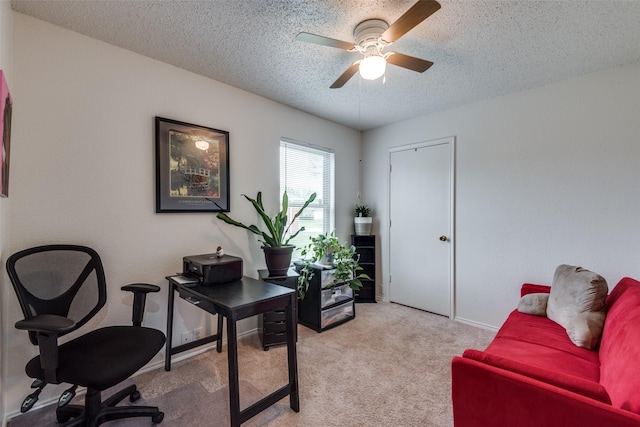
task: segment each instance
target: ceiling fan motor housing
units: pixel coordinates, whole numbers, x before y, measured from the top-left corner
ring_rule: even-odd
[[[354,36],[356,43],[356,48],[364,54],[371,53],[375,48],[375,53],[380,54],[380,50],[385,46],[381,41],[380,37],[389,27],[385,21],[378,19],[370,19],[362,22],[357,25],[354,31]]]

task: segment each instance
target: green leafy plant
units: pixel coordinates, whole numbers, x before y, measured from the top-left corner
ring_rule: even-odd
[[[333,253],[341,247],[339,241],[333,232],[330,233],[325,233],[309,237],[310,242],[306,247],[302,248],[301,255],[303,259],[308,256],[313,262],[317,262],[323,264],[331,264],[333,261]]]
[[[288,208],[288,197],[285,190],[282,199],[281,209],[272,219],[265,211],[262,201],[262,193],[258,192],[256,198],[254,199],[244,194],[242,194],[253,206],[260,216],[266,228],[262,230],[255,225],[246,225],[229,217],[226,213],[221,212],[217,214],[217,218],[229,224],[246,229],[255,234],[261,237],[260,241],[267,247],[278,247],[287,246],[290,240],[294,238],[306,228],[302,227],[293,234],[287,237],[287,234],[292,224],[301,214],[316,198],[316,193],[311,194],[300,209],[296,213],[289,223],[287,214]]]
[[[361,279],[371,279],[366,273],[360,273],[364,270],[359,264],[359,254],[356,253],[355,246],[340,243],[334,232],[333,232],[310,237],[310,243],[302,249],[301,254],[303,258],[302,262],[298,264],[298,294],[302,300],[305,296],[309,286],[309,282],[315,274],[313,266],[317,263],[329,264],[335,269],[332,271],[333,279],[332,284],[327,288],[332,288],[339,284],[348,283],[350,288],[357,292],[362,286]]]
[[[355,210],[355,216],[358,217],[368,217],[370,213],[370,208],[366,205],[356,205]]]

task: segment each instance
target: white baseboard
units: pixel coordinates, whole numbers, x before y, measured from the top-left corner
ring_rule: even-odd
[[[201,346],[197,348],[190,351],[186,351],[178,355],[172,357],[171,361],[173,363],[188,359],[194,357],[210,350],[215,349],[216,345],[214,341],[214,343],[210,343],[205,346]],[[133,377],[148,372],[153,371],[160,368],[164,368],[164,357],[163,359],[147,365],[133,375]],[[254,328],[254,329],[240,333],[237,336],[238,339],[248,336],[253,335],[258,333],[258,328]],[[223,345],[228,341],[223,337]]]
[[[485,324],[480,322],[474,321],[456,316],[454,319],[455,321],[472,326],[488,330],[495,332],[497,332],[499,328],[492,325]]]

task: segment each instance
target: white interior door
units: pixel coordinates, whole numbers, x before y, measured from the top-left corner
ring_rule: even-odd
[[[390,301],[451,317],[452,261],[451,235],[453,228],[451,223],[452,197],[452,139],[447,139],[442,143],[415,145],[410,148],[390,152],[389,188],[390,240],[389,256],[390,268]]]

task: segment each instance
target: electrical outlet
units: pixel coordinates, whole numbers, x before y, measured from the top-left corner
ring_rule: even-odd
[[[193,340],[198,340],[202,338],[202,327],[200,327],[193,330]]]
[[[192,331],[186,331],[181,334],[181,344],[185,344],[193,341],[194,339],[194,332]]]

